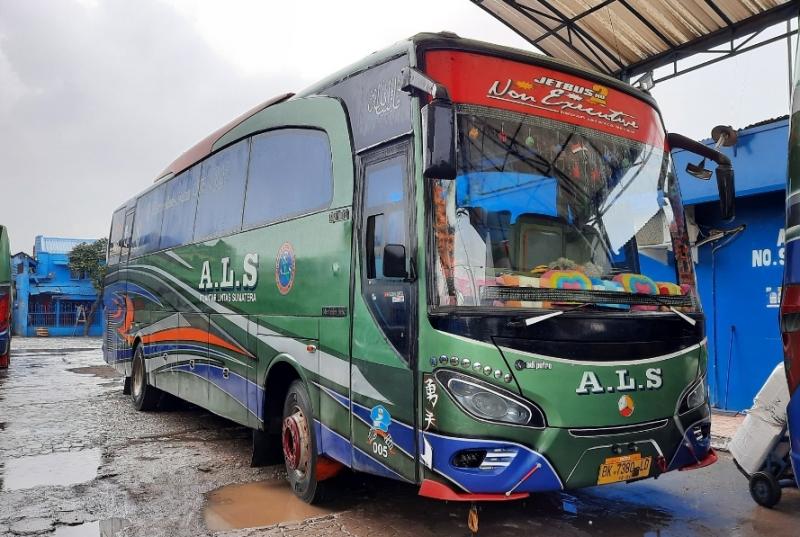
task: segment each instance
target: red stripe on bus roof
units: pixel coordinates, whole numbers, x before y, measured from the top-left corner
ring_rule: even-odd
[[[158,175],[157,180],[171,173],[178,174],[206,157],[212,153],[214,144],[225,134],[247,119],[259,112],[273,105],[283,101],[293,96],[293,93],[285,93],[264,102],[249,110],[215,131],[197,143],[182,154]]]

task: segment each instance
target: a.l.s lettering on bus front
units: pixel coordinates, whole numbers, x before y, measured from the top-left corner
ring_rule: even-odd
[[[644,382],[637,382],[636,378],[630,375],[628,369],[619,369],[615,370],[618,382],[614,385],[603,385],[594,371],[584,371],[575,393],[579,395],[585,395],[605,393],[623,392],[631,392],[643,390],[659,390],[663,385],[662,368],[647,368],[644,373],[645,378]]]
[[[203,293],[204,300],[210,302],[257,302],[257,296],[254,291],[258,283],[258,273],[259,253],[246,253],[242,259],[241,272],[232,266],[231,257],[224,257],[219,260],[218,270],[212,268],[212,261],[206,259],[202,265],[199,280],[198,287]]]

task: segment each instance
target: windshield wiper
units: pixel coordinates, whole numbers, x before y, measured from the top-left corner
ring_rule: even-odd
[[[575,307],[567,309],[554,311],[549,313],[517,320],[508,321],[507,326],[514,327],[518,327],[523,325],[527,327],[554,317],[583,308],[591,304],[589,303],[584,303]]]
[[[655,301],[665,307],[671,312],[678,316],[692,326],[696,325],[697,321],[674,307],[670,305],[659,299],[657,295],[653,295]]]

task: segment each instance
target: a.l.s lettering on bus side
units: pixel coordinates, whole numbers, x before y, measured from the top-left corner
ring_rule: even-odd
[[[203,262],[200,279],[198,287],[202,290],[219,289],[246,288],[254,288],[257,286],[258,274],[257,270],[259,257],[257,253],[248,253],[243,258],[243,270],[241,280],[237,279],[237,273],[234,269],[230,267],[230,257],[225,257],[220,259],[220,273],[223,278],[219,281],[215,281],[211,266],[211,262],[207,260]]]

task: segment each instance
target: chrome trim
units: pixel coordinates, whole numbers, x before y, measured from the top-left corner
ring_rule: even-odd
[[[614,436],[618,435],[640,433],[656,430],[665,427],[669,422],[669,417],[664,419],[628,425],[606,427],[588,428],[572,428],[568,430],[570,435],[577,438],[588,438],[604,436]]]

